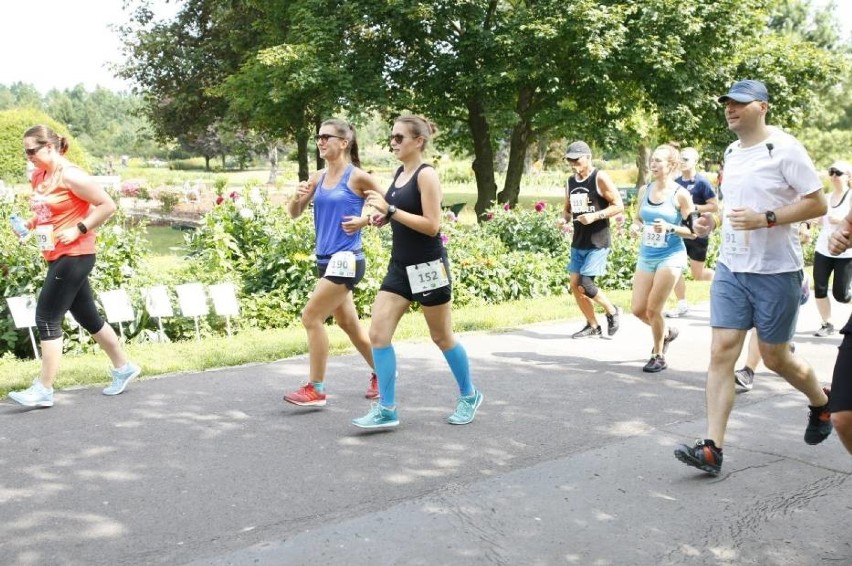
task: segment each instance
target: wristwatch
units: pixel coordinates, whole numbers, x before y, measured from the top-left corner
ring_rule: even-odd
[[[79,222],[76,226],[78,230],[81,234],[85,234],[88,232],[88,228],[86,226],[83,222]]]
[[[767,222],[767,228],[771,228],[777,224],[777,219],[775,213],[772,211],[766,211],[765,214]]]
[[[397,207],[394,205],[389,205],[385,216],[386,219],[390,219],[397,211]]]

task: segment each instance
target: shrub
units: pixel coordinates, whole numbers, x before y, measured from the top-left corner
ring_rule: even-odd
[[[22,144],[22,137],[25,131],[33,125],[44,124],[69,140],[69,149],[65,157],[86,170],[90,170],[89,159],[85,151],[70,134],[65,126],[54,120],[39,110],[26,108],[0,111],[0,178],[8,182],[21,183],[26,181],[26,161]]]

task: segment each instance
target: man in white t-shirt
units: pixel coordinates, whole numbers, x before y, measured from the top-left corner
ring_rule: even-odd
[[[803,257],[797,231],[797,222],[823,215],[827,208],[821,182],[806,150],[794,137],[766,124],[769,96],[764,83],[754,80],[744,80],[735,83],[718,101],[725,105],[725,116],[729,129],[739,137],[725,151],[725,173],[721,189],[726,202],[722,225],[722,243],[711,291],[710,313],[712,332],[711,359],[706,383],[707,435],[693,446],[679,445],[674,454],[680,461],[714,475],[720,473],[724,436],[735,396],[734,368],[749,328],[756,327],[763,363],[808,397],[810,413],[804,441],[809,444],[818,444],[828,437],[832,429],[828,404],[829,390],[821,388],[814,371],[808,363],[790,352],[789,343],[795,331],[803,274]]]

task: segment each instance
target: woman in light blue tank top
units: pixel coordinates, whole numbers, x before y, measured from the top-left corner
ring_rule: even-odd
[[[382,193],[381,188],[369,174],[361,170],[355,131],[346,121],[330,119],[322,123],[316,138],[319,154],[326,162],[326,168],[315,173],[310,179],[299,184],[297,192],[288,204],[288,212],[293,219],[299,217],[313,199],[316,236],[317,268],[319,279],[302,313],[302,322],[307,332],[309,355],[309,375],[307,381],[297,390],[284,396],[284,401],[301,406],[322,406],[326,405],[325,376],[329,348],[325,322],[331,315],[339,327],[346,333],[369,367],[373,369],[373,357],[368,333],[359,321],[353,297],[353,289],[364,276],[366,265],[361,243],[360,230],[368,224],[369,216],[362,216],[366,193],[371,190]],[[371,399],[378,398],[377,376],[372,372],[365,396]]]
[[[651,327],[653,338],[651,358],[643,368],[645,372],[655,373],[667,368],[664,356],[669,344],[679,335],[676,327],[667,328],[663,313],[666,301],[687,263],[687,256],[683,238],[695,238],[692,230],[683,224],[683,218],[689,218],[695,208],[690,193],[674,181],[674,174],[679,170],[680,160],[678,150],[670,145],[660,145],[651,156],[650,169],[654,179],[641,190],[637,198],[638,208],[630,232],[640,239],[639,253],[633,282],[632,311],[635,316]]]

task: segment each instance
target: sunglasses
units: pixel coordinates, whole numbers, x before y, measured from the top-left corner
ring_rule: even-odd
[[[25,148],[24,150],[27,156],[33,156],[39,152],[46,144],[41,144],[36,147],[32,148]]]
[[[392,143],[401,144],[407,136],[406,136],[402,134],[394,134],[390,136],[389,137],[389,141]]]
[[[844,175],[845,173],[835,168],[830,168],[828,171],[828,175],[831,176],[835,176],[840,177]]]
[[[314,136],[317,143],[322,142],[327,143],[331,138],[338,139],[342,140],[346,138],[340,136],[329,134],[318,134]]]

